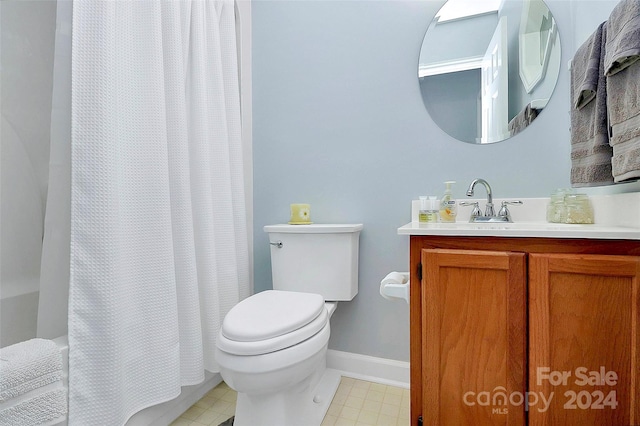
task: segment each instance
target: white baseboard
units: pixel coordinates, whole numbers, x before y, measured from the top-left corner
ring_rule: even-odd
[[[337,370],[344,376],[389,385],[391,385],[408,389],[410,384],[410,371],[409,362],[405,362],[334,350],[327,350],[327,367]]]

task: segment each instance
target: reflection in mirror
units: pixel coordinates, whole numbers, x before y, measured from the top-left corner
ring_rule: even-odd
[[[420,52],[418,75],[422,98],[431,117],[438,126],[449,135],[461,141],[482,144],[502,141],[524,130],[538,115],[547,104],[557,82],[561,58],[560,42],[555,20],[543,0],[448,0],[436,15],[427,29]]]

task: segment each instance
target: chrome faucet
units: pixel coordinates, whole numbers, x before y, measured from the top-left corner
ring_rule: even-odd
[[[487,199],[484,216],[478,206],[478,202],[462,202],[461,205],[474,206],[469,222],[512,222],[511,215],[506,205],[513,204],[523,204],[522,201],[502,201],[500,212],[496,215],[494,209],[492,191],[489,184],[485,179],[477,178],[472,181],[467,190],[466,195],[470,197],[474,195],[475,184],[480,183],[485,187],[487,195]]]
[[[485,179],[477,178],[472,181],[467,190],[466,195],[470,197],[474,195],[474,189],[476,184],[479,183],[483,184],[486,190],[487,196],[487,201],[485,209],[485,213],[484,216],[489,217],[495,216],[495,212],[493,204],[492,192],[491,188],[489,184]]]

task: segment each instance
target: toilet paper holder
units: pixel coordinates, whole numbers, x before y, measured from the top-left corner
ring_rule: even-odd
[[[382,280],[380,284],[380,292],[381,296],[389,300],[396,299],[403,299],[409,304],[409,284],[410,276],[409,272],[398,272],[394,271],[386,275]]]

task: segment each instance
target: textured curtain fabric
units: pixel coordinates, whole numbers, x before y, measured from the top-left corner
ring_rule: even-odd
[[[123,424],[136,411],[177,397],[181,386],[195,384],[204,380],[204,369],[218,371],[213,355],[219,325],[227,311],[250,293],[241,137],[234,4],[230,1],[121,1],[86,0],[74,2],[72,44],[71,229],[71,265],[69,302],[70,392],[70,425]]]

